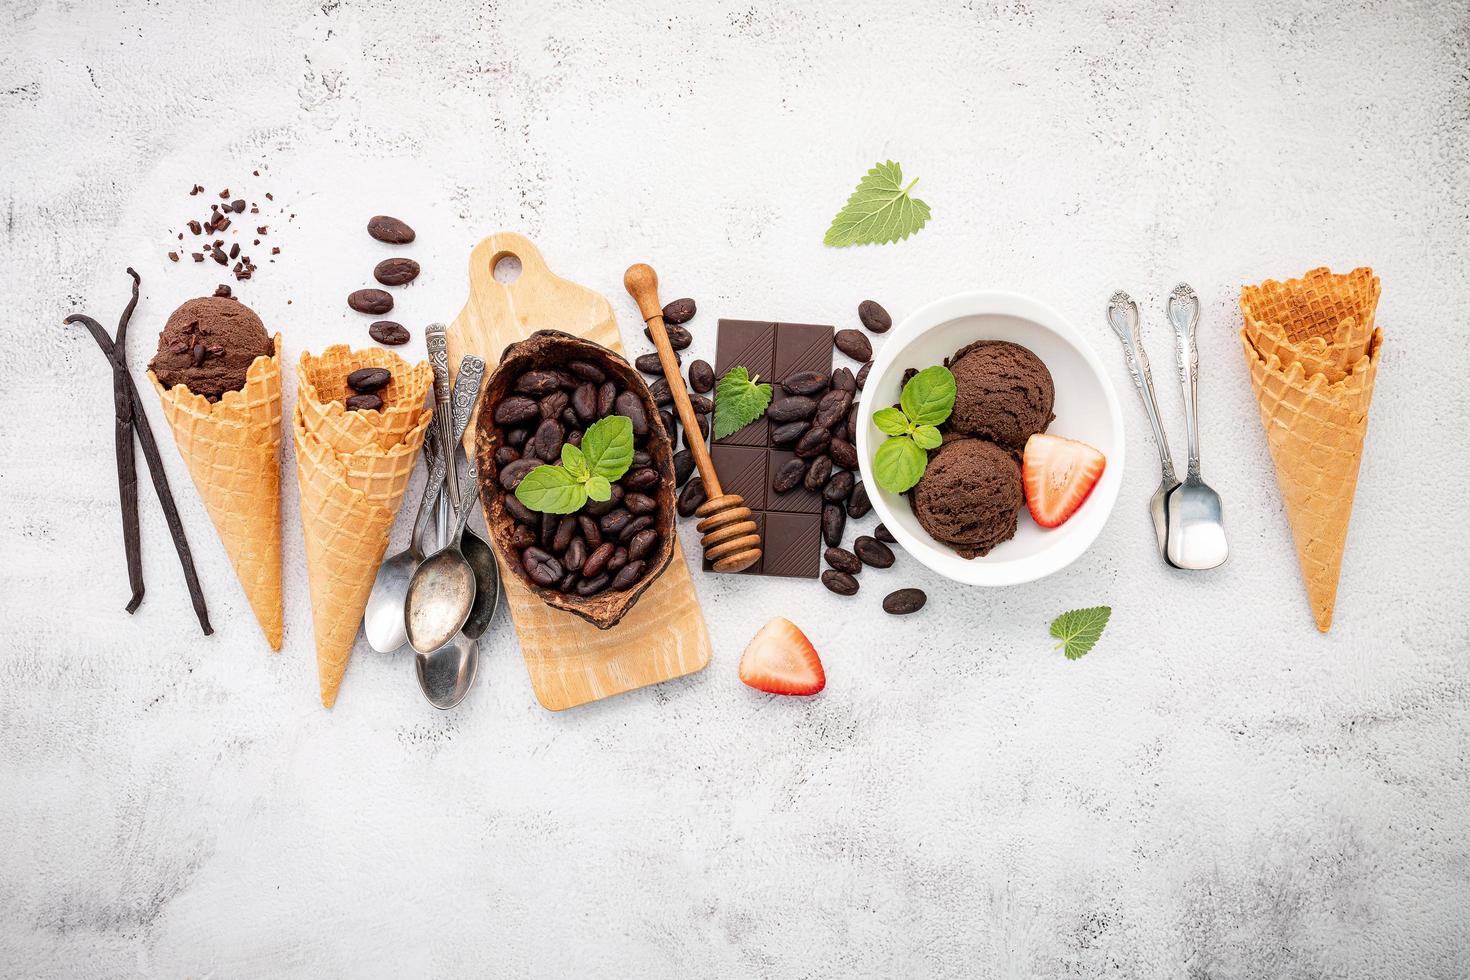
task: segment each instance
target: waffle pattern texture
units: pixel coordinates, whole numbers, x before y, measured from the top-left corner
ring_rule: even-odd
[[[1341,276],[1321,267],[1284,283],[1273,280],[1241,289],[1240,305],[1245,320],[1239,336],[1293,537],[1312,615],[1320,632],[1330,630],[1383,336],[1374,323],[1381,282],[1366,266]]]
[[[322,704],[329,709],[335,703],[371,589],[405,490],[433,414],[426,402],[433,375],[426,363],[410,365],[394,353],[380,349],[353,350],[337,344],[317,356],[304,352],[299,360],[298,397],[293,417],[293,432]],[[385,407],[380,411],[347,411],[345,406],[347,374],[364,367],[388,368],[393,378],[381,393]]]

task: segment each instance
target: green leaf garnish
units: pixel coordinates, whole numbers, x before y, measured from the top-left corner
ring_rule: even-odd
[[[881,409],[875,412],[873,420],[877,427],[887,435],[904,435],[908,430],[908,419],[900,409],[890,407]]]
[[[590,499],[601,502],[611,498],[611,481],[620,478],[630,467],[633,456],[633,434],[631,420],[623,415],[612,415],[599,420],[585,430],[580,448],[570,443],[564,443],[561,450],[561,466],[541,465],[530,472],[517,487],[514,495],[529,509],[542,513],[567,514],[576,512]]]
[[[621,478],[631,465],[634,451],[632,420],[623,415],[612,415],[599,420],[588,427],[583,437],[581,449],[591,473],[611,481]]]
[[[1073,610],[1062,614],[1051,623],[1050,634],[1062,641],[1055,649],[1064,649],[1066,658],[1070,660],[1077,660],[1091,650],[1100,637],[1110,618],[1111,608],[1106,606]]]
[[[941,365],[935,365],[918,372],[903,388],[901,396],[902,411],[914,425],[937,425],[947,420],[952,411],[956,395],[956,381],[949,369]]]
[[[574,479],[580,482],[584,482],[591,473],[585,456],[578,447],[570,443],[564,443],[561,452],[562,465]]]
[[[593,501],[604,502],[610,499],[611,495],[610,488],[610,482],[605,478],[599,475],[593,475],[585,482],[585,489],[588,497]]]
[[[713,434],[714,439],[722,439],[736,432],[762,417],[772,399],[772,386],[767,383],[759,383],[759,376],[752,378],[745,367],[736,365],[719,379],[716,389]]]
[[[914,442],[924,451],[936,449],[942,444],[942,436],[938,428],[932,425],[921,425],[915,427],[911,435]]]
[[[861,180],[845,205],[834,218],[824,237],[824,244],[835,247],[894,242],[904,239],[921,229],[929,219],[931,213],[927,204],[909,195],[917,179],[904,186],[901,166],[889,160],[873,167]]]
[[[524,477],[515,492],[516,497],[529,508],[540,513],[569,514],[578,510],[586,503],[587,493],[583,483],[576,480],[566,468],[558,466],[540,465]]]
[[[928,461],[926,452],[907,436],[891,437],[879,447],[874,458],[874,476],[881,487],[896,493],[902,493],[912,488],[923,475]]]
[[[873,423],[889,437],[874,454],[874,478],[882,488],[895,493],[904,493],[916,485],[927,467],[929,450],[937,449],[944,439],[937,426],[947,420],[952,411],[956,392],[955,379],[947,367],[935,365],[918,372],[903,387],[900,400],[901,408],[885,408],[874,412]]]

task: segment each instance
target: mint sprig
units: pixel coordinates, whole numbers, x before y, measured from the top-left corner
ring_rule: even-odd
[[[1075,661],[1090,651],[1099,639],[1110,618],[1111,607],[1100,606],[1069,611],[1057,617],[1050,626],[1050,634],[1061,641],[1055,648],[1064,650],[1067,659]]]
[[[561,466],[542,464],[523,477],[514,494],[529,509],[542,513],[569,514],[580,510],[589,499],[601,502],[611,498],[611,482],[623,476],[630,466],[633,458],[633,433],[631,419],[621,415],[612,415],[599,420],[586,429],[580,447],[566,442],[561,448]]]
[[[920,371],[905,384],[901,393],[900,406],[880,409],[873,416],[874,424],[889,437],[879,447],[874,456],[874,477],[881,487],[895,493],[904,493],[916,485],[927,467],[929,450],[938,448],[943,440],[938,427],[951,415],[956,395],[954,375],[943,365],[935,365]]]
[[[824,237],[824,244],[836,247],[897,242],[920,230],[930,218],[931,213],[927,204],[909,195],[917,180],[904,185],[900,164],[889,161],[875,166],[862,178],[845,205],[835,217]]]
[[[713,437],[718,440],[729,436],[762,417],[772,399],[772,386],[768,383],[759,383],[759,375],[751,377],[745,367],[736,365],[732,368],[717,382],[713,429]]]

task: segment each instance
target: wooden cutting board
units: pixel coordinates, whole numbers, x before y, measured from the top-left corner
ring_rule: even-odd
[[[575,615],[546,606],[510,572],[502,570],[504,588],[535,694],[544,708],[561,710],[701,670],[711,659],[711,644],[682,550],[676,546],[669,566],[616,627],[601,631]],[[586,338],[621,354],[622,343],[611,305],[604,296],[552,274],[537,248],[522,235],[502,231],[485,239],[470,253],[468,301],[448,330],[450,365],[457,366],[464,354],[477,354],[493,369],[506,347],[542,329],[555,329]],[[509,284],[495,280],[494,267],[509,255],[520,259],[521,275]],[[473,454],[475,411],[465,438],[466,451]]]

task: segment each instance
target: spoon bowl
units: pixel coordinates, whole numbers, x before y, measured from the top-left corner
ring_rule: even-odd
[[[427,701],[437,709],[448,710],[458,705],[468,693],[476,677],[478,661],[478,641],[460,632],[452,636],[449,642],[427,654],[415,654],[415,671],[422,691]]]
[[[449,642],[466,625],[478,592],[475,570],[460,549],[452,544],[427,557],[415,572],[409,586],[404,616],[406,634],[411,646],[420,653],[434,652]]]
[[[1177,567],[1189,570],[1203,570],[1215,568],[1228,558],[1228,544],[1224,529],[1222,504],[1218,494],[1195,476],[1190,476],[1168,495],[1168,560]]]
[[[477,593],[462,632],[468,637],[477,640],[485,633],[497,610],[501,584],[498,564],[492,546],[473,529],[467,528],[462,541],[462,550],[465,557],[474,570],[477,584]]]

